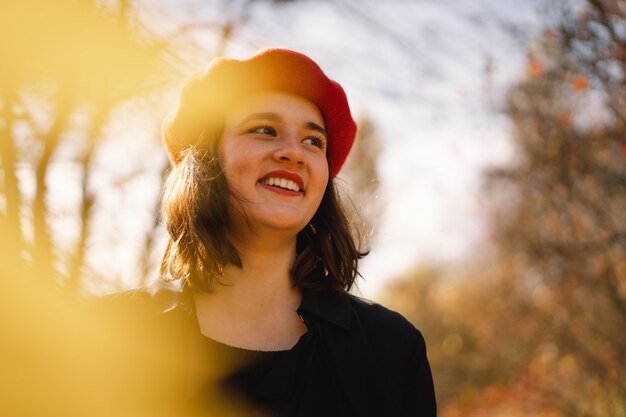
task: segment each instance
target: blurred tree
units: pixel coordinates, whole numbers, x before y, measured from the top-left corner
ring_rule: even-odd
[[[126,2],[116,11],[85,2],[28,0],[20,2],[3,2],[0,18],[0,55],[4,58],[0,78],[0,103],[2,111],[0,127],[0,166],[2,170],[1,195],[4,208],[0,212],[0,228],[10,236],[5,258],[13,263],[28,258],[37,275],[64,282],[69,288],[78,288],[81,270],[84,266],[96,198],[92,180],[95,169],[92,163],[96,150],[104,141],[103,131],[113,113],[130,100],[154,90],[161,81],[158,77],[160,48],[138,24],[127,17]],[[62,194],[72,198],[72,179],[78,187],[77,210],[70,217],[77,220],[79,230],[73,246],[69,247],[51,230],[62,216],[51,202],[54,196]],[[50,180],[54,170],[68,168],[76,174],[59,182]]]
[[[516,159],[513,165],[489,171],[485,190],[491,210],[493,245],[477,266],[462,265],[460,271],[447,269],[412,273],[389,290],[388,302],[407,314],[426,334],[443,416],[518,416],[529,415],[562,416],[626,416],[626,408],[626,292],[626,106],[626,11],[623,2],[591,0],[581,10],[564,12],[559,29],[548,29],[530,48],[526,78],[510,91],[507,110],[512,122]]]
[[[35,275],[73,290],[104,285],[104,291],[145,282],[157,263],[155,253],[158,249],[159,213],[158,203],[160,188],[169,166],[156,136],[140,156],[160,155],[159,164],[150,161],[150,157],[127,162],[132,166],[119,166],[128,153],[113,126],[139,123],[156,132],[164,111],[161,107],[174,80],[187,71],[184,57],[198,52],[182,38],[166,38],[151,31],[140,21],[132,5],[126,0],[111,2],[89,2],[27,0],[20,2],[2,1],[0,17],[0,54],[3,58],[0,81],[0,229],[7,239],[2,239],[4,258],[13,262],[30,264]],[[127,201],[137,187],[134,182],[142,182],[143,188],[153,189],[146,209]],[[119,275],[124,263],[135,264],[136,277],[123,283]],[[223,45],[233,31],[218,27]],[[131,131],[122,132],[127,144],[133,141]],[[126,259],[107,253],[120,248]],[[117,260],[103,263],[102,258]],[[105,161],[101,154],[109,153]]]
[[[555,348],[549,364],[551,372],[540,388],[557,396],[563,414],[574,416],[599,415],[626,416],[626,338],[622,335],[626,324],[626,155],[624,151],[626,144],[626,82],[626,10],[621,2],[589,0],[586,8],[575,14],[565,14],[559,31],[546,31],[543,40],[532,50],[528,78],[514,89],[510,96],[509,111],[515,129],[514,138],[519,154],[517,166],[493,171],[490,178],[492,189],[506,192],[510,200],[497,211],[495,235],[504,254],[524,258],[513,272],[527,287],[537,313],[550,313],[539,335]]]
[[[409,272],[391,285],[381,299],[410,319],[423,333],[427,343],[429,359],[433,373],[440,414],[445,417],[470,416],[500,416],[549,415],[556,410],[555,404],[540,393],[536,386],[542,379],[542,365],[532,361],[538,348],[549,351],[551,346],[536,338],[547,319],[540,314],[535,314],[529,306],[524,292],[516,288],[510,265],[485,253],[481,253],[474,262],[452,267],[422,267]]]
[[[377,164],[382,148],[380,140],[373,121],[368,116],[362,116],[358,121],[358,131],[354,146],[347,160],[340,176],[340,185],[342,181],[347,185],[347,189],[340,188],[345,194],[343,198],[344,202],[352,203],[356,216],[354,224],[362,228],[363,237],[370,237],[374,234],[385,205],[379,198],[379,177]]]

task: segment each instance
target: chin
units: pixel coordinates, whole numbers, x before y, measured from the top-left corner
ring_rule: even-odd
[[[310,217],[300,208],[284,206],[276,206],[270,207],[268,206],[256,211],[256,213],[251,213],[255,221],[282,229],[285,228],[302,228],[306,226],[312,217],[312,213]]]
[[[263,216],[263,218],[256,218],[255,222],[260,225],[264,226],[268,228],[283,231],[293,231],[294,235],[300,232],[304,228],[305,228],[309,221],[299,216],[296,218],[276,212],[269,216]]]
[[[263,222],[263,225],[267,228],[285,232],[292,231],[294,235],[297,235],[300,231],[306,227],[307,223],[303,223],[300,221],[296,222],[274,221]]]

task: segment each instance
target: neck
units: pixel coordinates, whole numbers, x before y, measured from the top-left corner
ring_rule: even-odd
[[[257,235],[256,239],[249,239],[245,241],[238,240],[233,242],[239,252],[243,265],[241,269],[230,265],[226,266],[219,283],[215,283],[213,292],[206,294],[202,294],[197,298],[201,304],[204,300],[220,304],[224,310],[234,317],[254,317],[261,312],[266,316],[273,311],[277,313],[287,310],[295,311],[299,305],[300,299],[300,293],[298,289],[293,287],[290,272],[295,259],[295,237],[288,239],[260,239]]]
[[[290,271],[294,261],[296,239],[294,238],[281,242],[258,239],[253,244],[243,245],[239,242],[234,242],[241,255],[243,267],[239,269],[230,265],[226,267],[219,283],[215,283],[213,292],[208,293],[198,292],[194,294],[198,320],[201,331],[204,335],[229,345],[256,350],[282,350],[292,348],[307,328],[296,313],[301,301],[301,292],[292,286]]]

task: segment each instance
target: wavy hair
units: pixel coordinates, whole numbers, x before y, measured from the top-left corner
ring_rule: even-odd
[[[229,189],[214,151],[203,146],[195,145],[185,151],[181,161],[170,172],[164,187],[161,204],[162,219],[170,237],[165,250],[160,269],[162,278],[169,281],[182,279],[188,286],[210,292],[215,282],[219,282],[225,266],[230,264],[242,268],[242,262],[239,253],[227,237],[228,226],[230,222],[228,211]],[[320,205],[308,226],[298,233],[296,246],[297,256],[291,270],[291,275],[294,286],[342,291],[350,290],[359,274],[357,262],[369,252],[360,250],[362,236],[353,229],[341,203],[334,181],[330,179],[328,183]]]

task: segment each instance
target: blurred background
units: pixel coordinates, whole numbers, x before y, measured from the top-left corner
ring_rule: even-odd
[[[343,193],[351,198],[371,236],[371,253],[363,262],[357,292],[401,312],[424,332],[435,380],[440,416],[626,416],[626,19],[626,3],[620,0],[321,0],[20,0],[0,0],[0,333],[5,335],[0,351],[4,367],[25,355],[46,352],[35,367],[65,362],[63,344],[87,326],[67,308],[77,296],[104,294],[155,282],[166,236],[159,220],[159,195],[169,164],[160,142],[160,121],[173,108],[182,80],[220,54],[243,58],[264,47],[283,46],[304,51],[345,88],[359,126],[358,142],[338,180]],[[22,391],[5,378],[1,384],[3,396]]]

